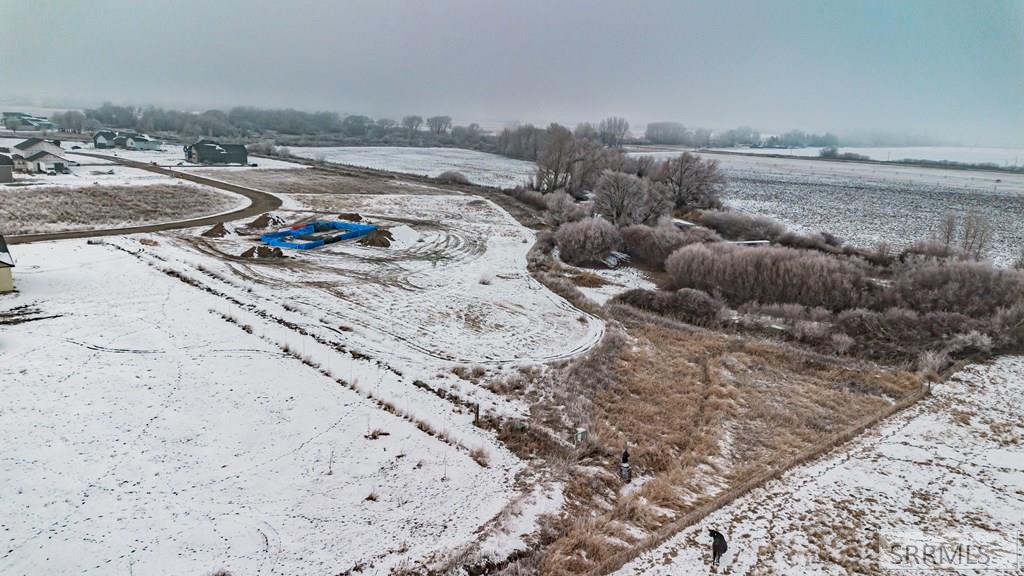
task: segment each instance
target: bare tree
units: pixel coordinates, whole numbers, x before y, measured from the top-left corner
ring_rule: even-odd
[[[537,178],[536,185],[539,190],[550,191],[568,188],[572,174],[571,169],[575,156],[576,142],[572,133],[566,128],[557,124],[551,124],[547,130],[537,158]]]
[[[615,225],[622,226],[633,224],[654,224],[672,208],[671,194],[667,187],[657,184],[649,186],[648,181],[629,174],[607,170],[602,173],[595,190],[593,202],[594,210]]]
[[[678,210],[720,208],[722,204],[718,196],[725,185],[725,178],[718,169],[717,160],[704,160],[696,155],[685,152],[678,157],[667,160],[651,175],[655,181],[665,183],[671,189],[674,207]]]
[[[18,118],[9,118],[5,120],[6,127],[16,133],[22,125],[22,121]]]
[[[403,117],[402,121],[402,126],[409,130],[410,134],[419,130],[423,124],[423,118],[418,115],[411,115]]]
[[[964,217],[960,236],[961,250],[975,260],[979,260],[983,259],[987,251],[992,235],[991,226],[982,216],[975,212],[971,212]]]
[[[625,118],[612,116],[602,120],[599,125],[598,131],[603,142],[607,145],[614,147],[621,146],[629,130],[629,123]]]
[[[426,122],[430,130],[435,134],[441,134],[446,132],[452,126],[452,120],[450,116],[433,116],[426,119]]]
[[[942,219],[933,232],[934,239],[937,243],[942,245],[947,249],[952,248],[957,235],[957,216],[951,212],[947,212],[943,219]]]

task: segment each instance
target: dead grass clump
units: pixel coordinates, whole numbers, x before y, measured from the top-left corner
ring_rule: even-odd
[[[376,247],[390,247],[394,239],[390,231],[383,229],[377,229],[361,237],[358,242],[360,245]]]
[[[505,190],[505,194],[516,199],[530,207],[540,211],[547,210],[547,204],[544,195],[539,192],[520,187]]]
[[[446,170],[434,178],[438,183],[445,184],[469,185],[470,183],[469,179],[463,173],[453,170]]]
[[[592,272],[584,270],[574,274],[570,277],[572,282],[577,286],[583,287],[598,288],[611,284],[601,276]]]
[[[482,467],[488,467],[490,463],[490,454],[484,447],[478,447],[470,450],[469,456]]]
[[[201,234],[201,236],[209,238],[221,238],[228,235],[228,232],[223,222],[221,222],[216,224],[212,227]]]

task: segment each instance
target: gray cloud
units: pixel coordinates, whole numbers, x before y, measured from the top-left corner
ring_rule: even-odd
[[[812,131],[904,132],[975,144],[1024,144],[1024,4],[1012,1],[797,2],[740,0],[731,2],[534,0],[503,2],[465,0],[411,1],[114,1],[77,2],[0,0],[0,98],[28,98],[86,104],[104,101],[201,109],[236,105],[283,106],[395,117],[405,113],[448,113],[460,121],[581,121],[618,113],[637,125],[656,120],[679,120],[688,125],[722,128],[745,124],[767,132],[796,128]]]

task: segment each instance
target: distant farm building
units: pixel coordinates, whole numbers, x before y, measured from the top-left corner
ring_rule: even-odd
[[[15,266],[13,258],[8,250],[6,242],[1,234],[0,237],[0,293],[9,292],[14,289],[13,280],[11,269]]]
[[[37,131],[55,130],[56,126],[46,118],[32,114],[19,112],[2,112],[2,123],[6,129],[14,130]]]
[[[190,162],[200,164],[239,164],[244,165],[248,164],[247,151],[244,145],[236,144],[222,144],[205,139],[184,147],[186,159]]]
[[[13,181],[14,160],[9,156],[0,154],[0,183],[8,183]]]
[[[160,150],[163,143],[159,140],[154,139],[145,134],[140,134],[133,132],[116,132],[108,130],[101,130],[93,134],[93,140],[94,148],[99,149],[121,148],[131,150]]]

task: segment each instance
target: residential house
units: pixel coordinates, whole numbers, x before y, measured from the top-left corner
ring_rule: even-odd
[[[45,151],[39,151],[32,155],[25,158],[26,167],[26,171],[44,173],[53,170],[58,172],[66,170],[71,163],[62,156]]]
[[[200,164],[248,164],[247,151],[244,145],[236,144],[224,144],[204,139],[184,147],[186,158],[189,162]]]
[[[117,135],[116,132],[108,130],[102,130],[94,133],[93,137],[94,149],[105,149],[114,147],[114,141]]]
[[[14,288],[11,270],[15,265],[13,258],[10,253],[5,240],[0,234],[0,293],[12,291]]]
[[[11,157],[0,153],[0,183],[6,183],[13,182],[13,176],[14,162]]]
[[[59,155],[63,153],[60,141],[54,140],[45,140],[37,138],[30,138],[14,146],[15,152],[27,158],[41,151],[48,152],[52,154]]]
[[[143,150],[160,150],[162,145],[161,141],[152,138],[145,134],[135,134],[127,137],[124,148],[128,149]]]

